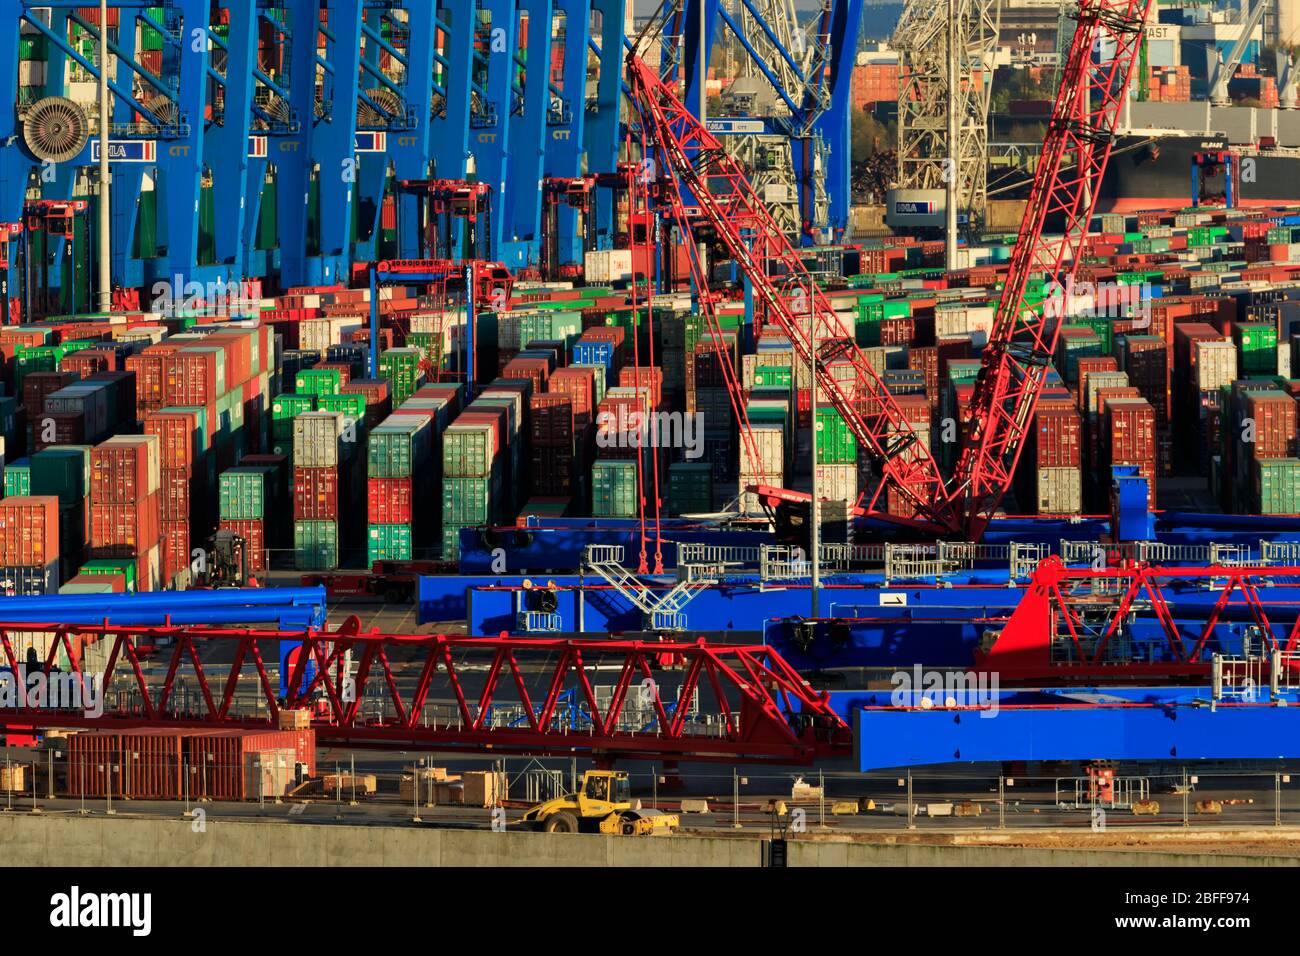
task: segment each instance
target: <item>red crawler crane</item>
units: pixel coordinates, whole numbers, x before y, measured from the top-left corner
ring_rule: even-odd
[[[1065,291],[1071,287],[1139,50],[1143,27],[1153,0],[1080,0],[1077,29],[1066,63],[1038,169],[969,410],[963,422],[964,446],[952,483],[947,480],[878,375],[854,343],[852,329],[845,328],[737,162],[682,104],[669,84],[633,50],[627,58],[629,88],[638,111],[645,154],[658,156],[669,175],[661,179],[660,196],[685,237],[715,236],[750,281],[757,307],[789,338],[799,361],[809,363],[816,348],[815,385],[845,420],[858,442],[876,455],[883,480],[871,502],[887,487],[916,509],[916,520],[894,518],[933,534],[979,540],[1009,486],[1059,334],[1060,319],[1028,298],[1029,281],[1042,274]],[[836,380],[824,368],[832,360],[846,360],[854,372],[851,381]],[[708,288],[691,241],[686,241],[697,289]],[[1061,237],[1044,236],[1048,224],[1060,217]],[[701,306],[708,318],[713,306],[703,294]],[[733,404],[744,407],[738,389],[733,386]],[[738,413],[743,434],[748,425]]]

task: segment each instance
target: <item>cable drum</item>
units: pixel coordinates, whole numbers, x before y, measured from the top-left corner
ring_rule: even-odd
[[[23,133],[24,140],[31,153],[39,159],[51,162],[65,162],[77,156],[84,149],[89,138],[89,119],[84,109],[74,102],[63,97],[47,97],[34,103],[24,118]]]

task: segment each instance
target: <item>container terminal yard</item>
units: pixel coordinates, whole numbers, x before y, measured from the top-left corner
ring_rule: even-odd
[[[634,5],[623,0],[179,0],[64,6],[0,0],[0,221],[0,588],[0,835],[11,865],[66,865],[60,848],[80,847],[87,865],[1147,865],[1296,865],[1300,856],[1300,473],[1300,15],[1287,0],[672,0]]]

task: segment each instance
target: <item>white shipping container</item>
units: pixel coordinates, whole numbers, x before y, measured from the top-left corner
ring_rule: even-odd
[[[1237,378],[1237,354],[1235,344],[1230,341],[1212,341],[1193,342],[1196,354],[1197,386],[1201,391],[1216,390],[1231,382]]]
[[[1093,372],[1088,374],[1084,395],[1087,415],[1094,419],[1099,413],[1096,397],[1099,390],[1120,387],[1126,387],[1130,384],[1127,372]]]
[[[1082,474],[1079,468],[1065,467],[1056,468],[1039,468],[1037,474],[1037,510],[1039,514],[1078,514],[1082,512]]]
[[[343,344],[350,333],[362,328],[362,323],[357,317],[326,317],[306,319],[299,323],[299,331],[300,349],[323,352],[330,346]]]
[[[586,252],[584,259],[584,275],[586,283],[590,285],[603,285],[632,278],[632,250],[594,250]]]
[[[292,464],[299,467],[336,467],[340,460],[340,442],[344,427],[344,415],[340,412],[317,411],[300,414],[293,419]]]
[[[794,363],[793,350],[765,349],[755,354],[748,354],[741,356],[742,368],[742,383],[744,388],[753,389],[756,369],[774,367],[792,367]]]
[[[858,491],[858,465],[852,464],[819,464],[816,468],[818,499],[824,501],[839,501],[852,503],[856,500]]]
[[[786,451],[785,442],[785,430],[781,425],[773,423],[758,423],[751,426],[752,442],[752,451],[750,441],[742,439],[740,443],[740,475],[783,475]],[[754,461],[754,454],[758,454],[758,460]]]

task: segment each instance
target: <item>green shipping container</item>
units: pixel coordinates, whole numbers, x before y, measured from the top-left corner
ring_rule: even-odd
[[[668,484],[668,503],[670,511],[673,515],[708,512],[712,510],[713,482],[712,465],[708,463],[688,462],[674,462],[669,465]]]
[[[444,525],[442,533],[442,559],[449,561],[459,559],[459,543],[461,526],[456,525]]]
[[[219,515],[221,519],[240,520],[261,520],[273,516],[269,514],[273,496],[273,483],[275,476],[275,469],[269,466],[242,466],[226,470],[219,477]]]
[[[1234,328],[1234,338],[1237,348],[1240,373],[1246,375],[1272,375],[1277,373],[1277,350],[1278,344],[1276,327],[1269,323],[1238,323]]]
[[[333,570],[338,568],[339,560],[338,524],[333,521],[294,521],[295,567],[299,570]]]
[[[418,348],[399,348],[384,351],[380,356],[380,376],[389,380],[393,408],[397,407],[414,393],[421,381],[419,366],[423,353]]]
[[[817,411],[817,459],[819,464],[855,464],[857,460],[857,443],[848,425],[836,409],[820,408]]]
[[[375,561],[387,560],[399,560],[403,561],[412,559],[412,530],[410,525],[402,524],[373,524],[368,526],[367,541],[367,565],[373,565]]]
[[[597,517],[634,517],[638,512],[636,461],[598,461],[594,463],[592,470],[592,516]]]
[[[1292,458],[1280,459],[1258,459],[1255,463],[1256,473],[1254,491],[1256,510],[1262,514],[1300,514],[1300,460]]]
[[[485,477],[491,474],[496,457],[494,431],[491,425],[463,424],[453,424],[442,433],[443,455],[443,474],[447,476],[474,477]]]
[[[318,396],[338,395],[342,386],[342,372],[338,369],[320,369],[315,368],[299,371],[295,377],[295,393]]]
[[[4,466],[3,484],[5,497],[31,495],[31,467],[29,459],[23,458]]]
[[[422,416],[391,416],[369,433],[367,447],[367,476],[375,478],[404,478],[417,476],[418,472],[428,461],[428,452],[430,448],[430,421]]]
[[[136,558],[104,558],[90,561],[81,567],[79,573],[94,576],[114,575],[121,574],[125,577],[127,591],[132,592],[136,591]]]
[[[90,446],[51,446],[31,456],[31,475],[32,495],[57,495],[61,508],[83,501],[88,495],[90,468]]]
[[[475,526],[488,524],[495,518],[493,481],[491,477],[443,477],[442,482],[443,522],[465,526]]]
[[[366,405],[365,396],[358,394],[325,394],[317,396],[317,406],[319,410],[338,412],[344,415],[345,419],[355,421],[363,419],[365,415]]]

